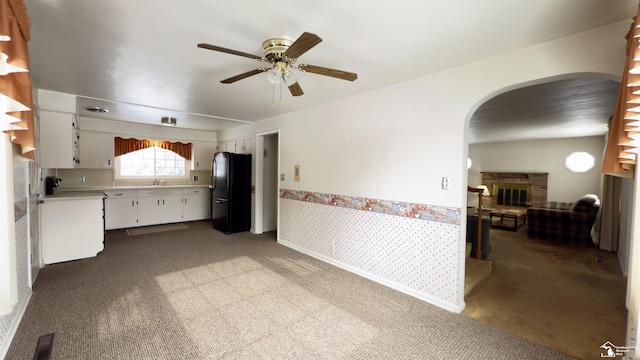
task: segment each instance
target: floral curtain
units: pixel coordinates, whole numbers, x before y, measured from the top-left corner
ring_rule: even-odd
[[[640,21],[640,16],[636,16],[630,30],[626,36],[627,42],[626,54],[627,58],[622,76],[620,89],[614,113],[609,125],[609,133],[603,161],[602,173],[621,177],[634,178],[634,169],[637,163],[638,155],[638,145],[640,137]],[[640,15],[640,3],[638,12]]]
[[[35,133],[32,106],[32,94],[31,81],[29,73],[29,56],[27,42],[30,38],[30,20],[25,6],[21,0],[0,0],[0,130],[8,134],[13,142],[20,145],[22,154],[33,159],[35,150]]]
[[[126,139],[119,137],[115,137],[115,150],[114,155],[119,156],[131,152],[155,146],[172,151],[176,153],[187,160],[191,160],[192,148],[192,143],[186,143],[163,141],[145,139],[141,140],[135,139]]]

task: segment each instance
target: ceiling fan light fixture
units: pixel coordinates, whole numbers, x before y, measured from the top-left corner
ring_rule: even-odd
[[[161,120],[161,125],[168,126],[176,126],[177,120],[176,118],[172,117],[162,117]]]
[[[287,86],[290,86],[296,83],[297,82],[297,78],[296,77],[292,72],[288,71],[284,73],[283,76],[284,81]]]
[[[108,109],[97,106],[88,106],[84,107],[85,110],[96,113],[108,113],[109,111]]]
[[[270,82],[275,85],[280,85],[283,79],[282,78],[281,72],[278,68],[273,68],[267,72],[267,77]]]

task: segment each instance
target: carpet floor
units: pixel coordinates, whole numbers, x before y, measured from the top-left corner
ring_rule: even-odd
[[[156,225],[141,227],[126,229],[126,233],[131,236],[139,235],[156,233],[176,230],[180,230],[188,228],[185,224],[181,223],[174,223],[170,224],[166,224]]]
[[[489,278],[465,300],[466,306],[463,314],[482,322],[528,339],[580,359],[601,359],[604,350],[599,347],[607,341],[619,346],[625,345],[627,314],[625,303],[627,279],[622,276],[617,254],[590,247],[583,247],[554,242],[528,239],[525,226],[516,232],[496,229],[490,229],[491,253],[488,258],[493,267]]]
[[[188,229],[129,237],[124,230],[107,232],[105,249],[98,257],[45,266],[35,282],[31,299],[8,352],[8,359],[32,359],[38,337],[55,332],[52,359],[571,359],[566,355],[460,314],[452,313],[297,252],[276,243],[274,232],[256,236],[248,233],[225,235],[212,229],[209,222],[188,223]]]

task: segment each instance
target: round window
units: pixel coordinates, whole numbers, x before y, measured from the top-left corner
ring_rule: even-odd
[[[582,173],[586,172],[594,167],[595,162],[595,158],[587,152],[572,152],[565,157],[564,166],[570,171],[576,173]]]

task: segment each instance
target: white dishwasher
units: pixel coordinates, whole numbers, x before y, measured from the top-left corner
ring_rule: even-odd
[[[104,194],[100,191],[92,191],[90,192],[70,192],[46,197],[40,201],[42,256],[45,264],[50,264],[91,257],[95,256],[104,249]]]

